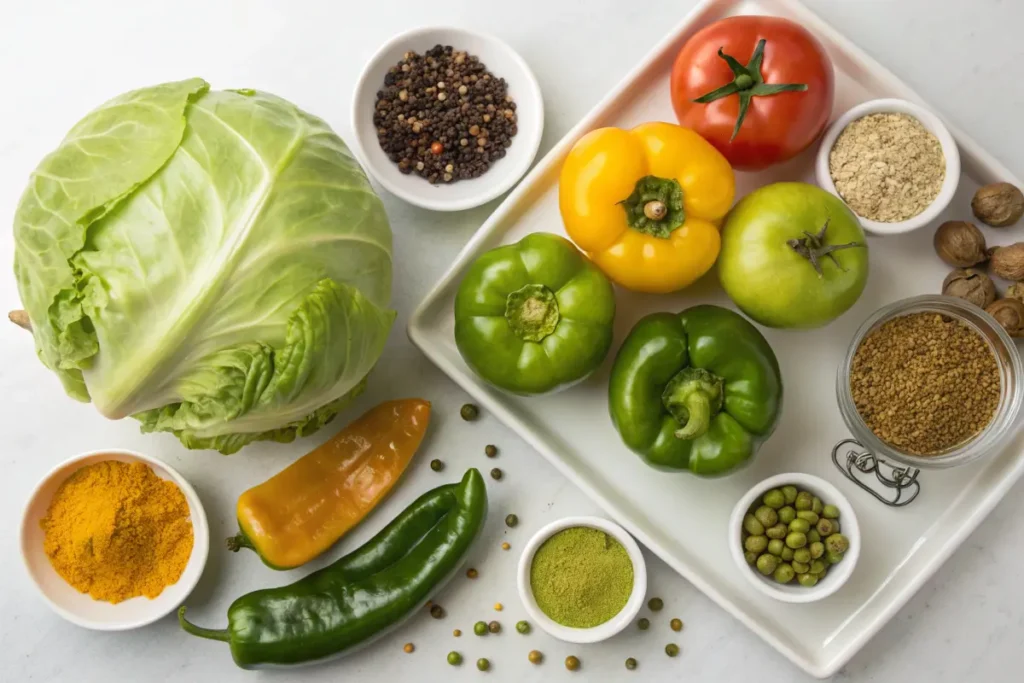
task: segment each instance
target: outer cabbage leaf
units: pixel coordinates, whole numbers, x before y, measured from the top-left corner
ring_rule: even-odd
[[[394,313],[385,309],[391,293],[391,233],[381,203],[345,145],[324,122],[271,95],[249,91],[209,92],[204,81],[196,79],[129,93],[90,114],[39,167],[16,215],[16,271],[42,360],[60,374],[70,395],[91,399],[108,418],[137,415],[146,431],[172,431],[186,446],[231,452],[256,439],[288,440],[323,425],[357,391],[382,350]],[[176,101],[176,114],[149,115],[151,102]],[[90,154],[74,152],[89,135],[107,141]],[[118,168],[106,190],[100,168]],[[148,152],[149,164],[133,161],[139,149]],[[129,131],[148,131],[122,139]]]

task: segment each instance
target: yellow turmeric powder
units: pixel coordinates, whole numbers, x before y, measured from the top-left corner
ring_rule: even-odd
[[[41,524],[45,534],[44,549],[57,573],[76,589],[98,600],[116,603],[141,595],[151,598],[158,596],[166,586],[176,582],[184,570],[193,549],[193,531],[186,499],[176,484],[158,477],[147,463],[108,460],[88,465],[76,471],[59,487]]]

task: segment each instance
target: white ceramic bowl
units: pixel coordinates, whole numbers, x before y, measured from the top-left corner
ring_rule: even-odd
[[[147,625],[174,611],[195,587],[205,566],[209,548],[209,530],[206,516],[195,490],[179,473],[159,460],[126,450],[109,449],[86,453],[70,458],[49,472],[31,494],[24,512],[21,528],[21,550],[28,573],[44,599],[55,612],[74,624],[94,630],[113,631],[133,629]],[[72,474],[83,466],[106,460],[129,462],[142,461],[151,466],[157,476],[173,481],[182,491],[188,503],[192,522],[194,543],[192,553],[182,575],[176,583],[166,587],[157,598],[137,597],[115,604],[95,600],[72,587],[54,570],[44,550],[44,534],[40,524],[57,489]]]
[[[729,549],[737,568],[758,591],[777,600],[793,603],[808,603],[820,600],[836,592],[851,577],[859,558],[861,538],[856,515],[847,498],[833,485],[818,477],[802,473],[784,473],[765,479],[750,489],[737,503],[732,512],[729,524]],[[849,539],[850,546],[841,562],[829,568],[825,578],[813,587],[800,586],[795,580],[789,584],[779,584],[770,577],[765,577],[745,561],[742,543],[742,523],[745,515],[754,502],[769,490],[791,484],[818,496],[826,504],[836,505],[840,512],[840,532]]]
[[[517,584],[520,597],[529,616],[549,634],[565,642],[578,643],[592,643],[605,640],[617,634],[629,625],[642,607],[647,587],[647,578],[645,562],[641,550],[633,538],[621,527],[607,520],[596,517],[568,517],[551,523],[540,529],[527,544],[520,558],[517,575]],[[619,613],[607,622],[591,628],[576,628],[564,626],[552,620],[539,607],[532,593],[530,573],[534,555],[543,543],[555,534],[565,529],[582,526],[600,530],[615,538],[626,550],[633,565],[634,585],[627,603]]]
[[[926,109],[909,101],[898,99],[877,99],[857,105],[838,118],[826,131],[817,153],[815,171],[818,185],[835,195],[840,196],[831,177],[829,169],[829,155],[839,135],[851,122],[868,115],[878,113],[903,113],[914,117],[939,140],[946,162],[946,173],[941,189],[932,203],[921,213],[905,221],[888,223],[874,221],[858,215],[863,228],[874,235],[889,235],[905,233],[927,225],[935,220],[947,207],[955,194],[961,175],[960,155],[955,140],[947,128],[938,117]]]
[[[353,98],[352,119],[357,153],[371,175],[390,192],[410,203],[430,210],[455,211],[476,207],[494,199],[512,188],[528,169],[539,148],[543,126],[543,102],[539,85],[526,62],[505,43],[489,35],[454,27],[426,27],[400,34],[382,46],[366,65],[358,81]],[[373,119],[376,94],[383,86],[384,78],[390,68],[399,63],[406,51],[424,52],[438,44],[451,46],[477,56],[492,74],[507,81],[509,95],[516,101],[517,131],[504,158],[498,160],[478,178],[434,185],[414,173],[405,176],[380,148]]]

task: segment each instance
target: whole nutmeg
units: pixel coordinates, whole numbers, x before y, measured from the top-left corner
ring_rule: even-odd
[[[956,297],[967,301],[981,308],[985,308],[996,300],[996,288],[991,279],[983,272],[973,269],[957,269],[949,273],[944,280],[942,290],[943,295]]]
[[[991,272],[1003,279],[1014,281],[1024,281],[1024,243],[1019,242],[1008,246],[995,247],[989,250],[990,266]]]
[[[1024,337],[1024,303],[1016,299],[1004,298],[996,301],[989,305],[985,310],[996,319],[999,324],[1004,328],[1011,337]]]
[[[1005,294],[1005,298],[1010,298],[1018,300],[1024,303],[1024,283],[1013,283],[1008,288]]]
[[[939,257],[949,265],[961,268],[967,268],[987,260],[985,237],[974,224],[963,221],[948,221],[941,224],[936,231],[933,240],[934,247]]]
[[[989,226],[998,227],[1004,227],[1016,223],[1024,214],[1024,195],[1019,188],[1009,183],[1002,182],[984,186],[978,189],[971,202],[972,211],[977,218]]]

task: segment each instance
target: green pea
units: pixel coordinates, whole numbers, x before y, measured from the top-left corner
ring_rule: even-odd
[[[649,629],[650,623],[647,618],[640,618],[638,621],[638,626],[639,630],[643,630],[644,631]],[[752,564],[756,561],[756,556],[754,557],[755,558],[747,563]]]
[[[810,510],[813,505],[813,498],[811,494],[805,491],[798,492],[798,494],[794,502],[794,506],[797,511],[806,510]]]
[[[786,505],[791,505],[795,500],[798,494],[798,489],[794,486],[788,485],[781,488],[785,501]]]
[[[826,537],[835,532],[834,523],[831,519],[826,518],[822,518],[817,521],[815,528],[820,535]]]
[[[756,560],[759,555],[759,553],[748,551],[744,551],[744,558],[747,564],[753,565],[756,561]]]
[[[482,671],[486,671],[490,668],[490,664],[488,659],[484,658],[479,658],[476,663],[478,670]]]
[[[665,653],[670,657],[674,657],[678,655],[680,650],[679,646],[674,643],[670,643],[665,646]]]
[[[769,539],[783,539],[788,532],[787,526],[785,524],[779,523],[768,529],[766,529],[765,534]]]
[[[462,406],[460,410],[460,414],[463,420],[468,421],[475,420],[479,415],[479,410],[476,405],[467,403]]]
[[[813,574],[818,575],[822,574],[825,570],[826,566],[824,562],[820,560],[815,560],[810,563],[810,573]]]
[[[772,574],[778,566],[779,562],[778,558],[771,554],[766,553],[759,556],[756,562],[757,570],[763,575],[767,576]]]
[[[812,528],[811,530],[807,532],[808,542],[810,543],[821,542],[821,537],[816,529]]]
[[[815,495],[812,500],[812,505],[811,510],[815,513],[820,515],[823,510],[823,504],[820,498]]]
[[[778,511],[779,520],[781,523],[788,524],[796,518],[796,513],[795,509],[787,505]]]
[[[800,511],[797,513],[797,517],[804,520],[808,521],[812,525],[819,521],[819,515],[812,511],[806,511]]]
[[[811,557],[813,559],[818,559],[822,557],[825,551],[824,544],[819,541],[810,542],[809,548]]]
[[[770,554],[776,556],[776,557],[780,556],[782,552],[785,547],[784,541],[780,539],[773,539],[768,542],[767,550]]]
[[[806,520],[798,518],[790,522],[788,526],[789,530],[806,534],[810,531],[811,527],[810,523]]]
[[[652,611],[656,612],[661,610],[663,608],[664,604],[663,600],[658,597],[653,597],[648,602],[648,608]],[[763,539],[764,543],[762,547],[758,549],[753,549],[754,551],[759,553],[764,551],[767,546],[767,539],[763,537],[759,537]]]
[[[829,519],[837,519],[840,517],[840,513],[839,509],[835,505],[828,504],[823,507],[822,516]]]
[[[840,553],[845,553],[849,547],[849,541],[844,535],[836,533],[831,535],[826,538],[825,543],[826,548],[831,552]]]
[[[812,574],[806,573],[800,573],[797,575],[797,579],[800,584],[805,587],[811,587],[815,586],[818,582],[818,576]]]
[[[804,547],[794,551],[794,560],[803,564],[808,564],[811,560],[811,554],[808,548]]]
[[[791,532],[786,537],[785,542],[788,547],[795,550],[804,547],[807,543],[806,534],[799,532]],[[762,536],[757,538],[763,538]]]
[[[447,658],[447,662],[451,665],[456,666],[461,665],[462,661],[462,657],[460,653],[453,651],[448,653]]]
[[[782,491],[776,489],[772,489],[765,493],[762,500],[765,506],[774,509],[778,509],[785,505],[785,497]]]
[[[516,623],[515,627],[518,633],[523,634],[528,634],[531,629],[530,625],[526,620],[522,620]]]
[[[637,659],[630,657],[625,660],[625,665],[626,669],[631,670],[635,670],[637,667]]]
[[[790,564],[782,563],[777,568],[773,576],[776,582],[783,584],[791,582],[795,576],[795,572]]]
[[[743,525],[744,530],[751,535],[759,535],[764,534],[765,530],[764,525],[752,514],[748,514],[744,516]]]
[[[826,568],[821,572],[817,574],[819,581],[819,582],[824,579],[828,572],[828,568],[826,565]]]
[[[830,565],[835,565],[842,561],[843,557],[843,553],[838,553],[827,551],[825,557],[827,561]]]
[[[766,505],[760,507],[755,511],[754,516],[765,528],[770,527],[775,525],[778,521],[778,516],[776,510]]]
[[[809,569],[809,565],[804,563],[798,562],[795,559],[791,564],[794,571],[798,574],[808,573]]]
[[[488,631],[487,623],[482,621],[477,621],[474,625],[473,629],[475,634],[479,636],[487,635]]]
[[[758,553],[761,553],[765,551],[767,547],[769,539],[766,536],[761,535],[757,536],[749,536],[744,543],[745,550]]]
[[[791,548],[785,547],[780,555],[780,559],[785,562],[790,562],[793,560],[795,551]]]

